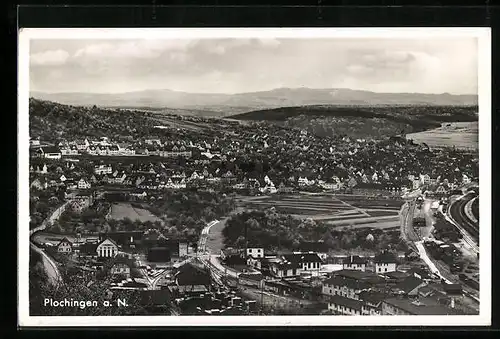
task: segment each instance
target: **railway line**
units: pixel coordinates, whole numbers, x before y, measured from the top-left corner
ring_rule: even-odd
[[[467,194],[459,198],[450,204],[446,213],[446,218],[458,229],[467,245],[469,245],[474,252],[479,253],[479,226],[469,219],[465,210],[465,206],[470,199],[471,194]]]

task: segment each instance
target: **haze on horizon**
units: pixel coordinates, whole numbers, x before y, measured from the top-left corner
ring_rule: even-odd
[[[377,39],[333,38],[311,39],[237,39],[168,40],[87,40],[80,39],[64,40],[30,40],[30,90],[51,93],[73,92],[90,93],[123,93],[136,91],[164,89],[193,93],[223,93],[227,94],[264,91],[280,88],[345,88],[389,93],[478,94],[478,47],[476,38],[395,39],[381,38]]]

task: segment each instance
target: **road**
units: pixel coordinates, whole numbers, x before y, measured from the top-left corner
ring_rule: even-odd
[[[58,286],[59,283],[63,281],[60,273],[56,262],[50,257],[45,253],[45,251],[35,245],[31,238],[36,232],[40,231],[45,230],[48,225],[57,220],[58,220],[64,210],[70,201],[66,201],[65,203],[58,208],[47,218],[43,221],[41,225],[34,229],[30,230],[30,248],[32,249],[41,255],[43,264],[49,280],[54,286]]]

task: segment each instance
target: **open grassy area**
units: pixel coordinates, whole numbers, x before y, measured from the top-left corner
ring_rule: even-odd
[[[325,194],[326,195],[281,195],[260,197],[251,199],[244,202],[245,207],[251,209],[262,210],[274,207],[277,213],[291,215],[298,218],[309,218],[318,221],[325,222],[330,225],[335,226],[356,225],[358,224],[363,225],[367,224],[371,227],[377,227],[377,223],[380,223],[382,228],[388,228],[397,227],[396,223],[399,223],[398,214],[403,201],[398,199],[371,199],[360,197],[352,197],[346,196],[347,199]]]
[[[109,217],[113,219],[119,220],[127,218],[131,219],[133,221],[138,220],[142,222],[150,221],[153,222],[158,221],[162,221],[157,216],[153,215],[150,211],[143,209],[134,207],[130,204],[126,203],[116,203],[112,205],[110,212]]]
[[[478,149],[478,121],[474,122],[465,122],[449,123],[445,124],[441,127],[417,133],[410,134],[406,135],[408,139],[412,139],[417,143],[425,143],[432,147],[453,147],[467,149]]]

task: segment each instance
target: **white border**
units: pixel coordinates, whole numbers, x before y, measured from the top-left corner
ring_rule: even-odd
[[[18,312],[19,326],[53,326],[57,327],[78,326],[423,326],[484,326],[491,325],[491,136],[491,34],[489,28],[427,28],[258,28],[209,28],[157,29],[153,28],[91,29],[66,28],[58,29],[23,29],[19,30],[18,81],[18,193]],[[478,63],[479,123],[480,193],[481,197],[480,212],[480,242],[481,246],[480,265],[481,269],[480,286],[480,314],[476,316],[275,316],[120,316],[113,317],[85,316],[66,317],[62,316],[44,317],[29,316],[28,270],[29,264],[28,250],[29,246],[29,160],[29,45],[31,39],[176,39],[189,38],[194,39],[227,38],[402,38],[427,38],[478,37]]]

